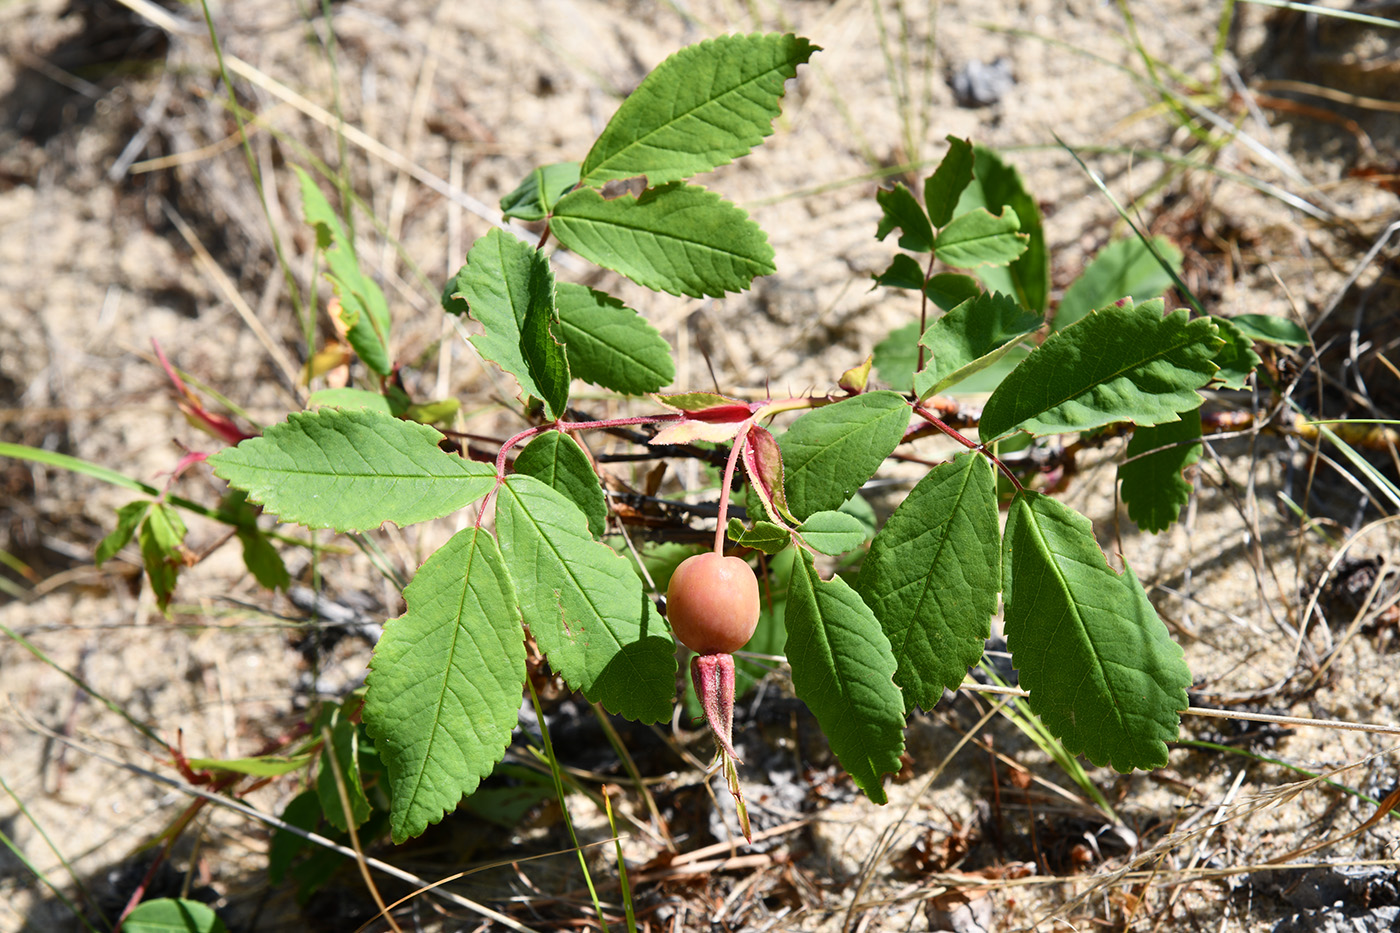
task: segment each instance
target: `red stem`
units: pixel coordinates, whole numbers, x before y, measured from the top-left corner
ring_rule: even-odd
[[[934,414],[920,404],[914,404],[915,413],[944,434],[967,448],[977,452],[988,458],[1013,485],[1018,492],[1023,492],[1024,488],[1008,466],[986,448],[984,444],[974,442],[964,436],[959,432],[946,424]]]
[[[720,490],[714,550],[716,554],[723,556],[723,546],[725,538],[730,489],[739,458],[748,443],[748,432],[753,423],[753,419],[749,419],[742,424],[736,435],[734,445],[727,461]]]

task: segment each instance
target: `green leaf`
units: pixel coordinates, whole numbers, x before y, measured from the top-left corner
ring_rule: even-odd
[[[357,728],[344,709],[333,709],[327,724],[330,730],[331,742],[329,747],[323,747],[318,766],[316,788],[322,810],[327,822],[339,830],[347,831],[346,809],[341,801],[340,790],[343,785],[354,828],[358,829],[371,816],[372,808],[365,794],[359,766],[359,737]],[[343,779],[339,787],[331,760],[332,755]],[[349,701],[353,709],[360,705],[357,697]]]
[[[502,229],[494,229],[474,243],[468,255],[467,265],[458,271],[444,298],[448,311],[463,310],[451,299],[464,299],[472,317],[481,323],[485,332],[469,339],[480,354],[517,379],[523,400],[532,396],[545,400],[552,410],[551,419],[562,414],[567,397],[568,367],[565,350],[558,344],[553,272],[545,255]]]
[[[574,283],[558,283],[557,290],[559,319],[570,368],[574,377],[622,393],[637,394],[657,391],[674,381],[675,371],[669,345],[646,319],[614,297]]]
[[[122,929],[128,933],[226,933],[227,929],[214,910],[204,903],[187,899],[160,898],[139,903],[122,921]]]
[[[1141,529],[1155,534],[1165,530],[1178,519],[1181,509],[1189,500],[1193,486],[1181,475],[1185,469],[1199,460],[1202,449],[1200,441],[1202,430],[1200,412],[1198,408],[1181,414],[1180,421],[1135,429],[1126,451],[1128,460],[1119,467],[1118,476],[1122,484],[1122,494],[1129,516]]]
[[[652,187],[704,172],[743,156],[772,133],[772,122],[779,112],[785,84],[818,48],[805,39],[791,35],[726,35],[679,50],[653,69],[617,110],[585,158],[581,171],[583,184],[596,187],[608,181],[645,175]]]
[[[885,339],[876,344],[873,350],[874,364],[881,379],[900,391],[908,391],[912,386],[918,355],[919,327],[917,322],[912,322],[891,331]]]
[[[963,303],[936,320],[924,334],[920,343],[931,351],[930,363],[915,376],[915,390],[921,400],[961,381],[991,365],[1012,349],[1020,339],[1035,331],[1043,323],[1040,317],[1023,309],[1013,298],[1000,293],[982,294]]]
[[[278,827],[274,827],[268,849],[268,872],[270,881],[275,885],[280,885],[285,879],[288,871],[296,857],[312,845],[310,841],[299,835]],[[279,816],[283,822],[295,827],[313,832],[319,824],[322,814],[319,797],[314,789],[307,789],[296,796],[289,802]]]
[[[546,431],[531,441],[516,458],[514,468],[516,472],[534,477],[564,495],[586,516],[590,533],[597,539],[605,532],[608,510],[604,494],[598,478],[588,458],[575,440],[561,431]]]
[[[876,231],[876,238],[883,241],[889,233],[899,227],[903,232],[898,241],[899,247],[917,252],[928,252],[933,248],[934,234],[928,217],[913,195],[903,183],[897,182],[893,189],[879,189],[876,194],[876,199],[883,212]]]
[[[1050,497],[1034,492],[1021,492],[1012,504],[1003,544],[1005,616],[1005,634],[1023,687],[1030,691],[1029,704],[1072,754],[1085,754],[1094,764],[1110,764],[1118,771],[1163,767],[1169,758],[1166,743],[1178,738],[1179,712],[1189,706],[1186,691],[1192,680],[1180,647],[1174,643],[1130,568],[1120,575],[1110,569],[1095,540],[1089,520]]]
[[[997,216],[981,208],[959,215],[939,232],[935,245],[935,254],[939,260],[949,265],[970,268],[985,265],[1007,265],[1026,250],[1029,237],[1019,233],[1020,221],[1015,211],[1004,208]]]
[[[795,694],[809,706],[841,764],[870,799],[879,805],[887,802],[881,776],[900,770],[904,721],[902,699],[893,679],[896,663],[888,641],[867,605],[843,580],[821,581],[808,554],[802,551],[801,562],[794,567],[786,604],[787,654]]]
[[[143,499],[127,503],[118,509],[116,527],[99,544],[95,552],[94,563],[99,566],[113,557],[130,542],[152,504],[151,500]]]
[[[324,254],[327,265],[326,274],[341,304],[341,318],[348,327],[347,339],[361,360],[372,370],[381,375],[387,375],[393,370],[388,348],[391,321],[387,303],[378,285],[361,271],[353,242],[348,236],[338,216],[308,173],[294,164],[293,169],[299,178],[306,222],[316,230],[317,246]]]
[[[394,414],[390,400],[381,393],[349,387],[325,389],[312,393],[307,400],[307,407],[320,407],[350,409],[365,409],[380,412],[384,414]]]
[[[796,420],[779,441],[785,466],[785,483],[789,508],[796,517],[804,519],[819,511],[835,509],[854,494],[879,468],[902,439],[910,417],[910,406],[897,392],[877,390],[812,410]]]
[[[804,541],[811,547],[821,553],[829,555],[838,555],[857,547],[866,541],[866,527],[858,518],[843,511],[824,510],[813,513],[801,525],[799,531]]]
[[[290,576],[280,555],[266,535],[253,524],[237,528],[235,532],[242,546],[243,563],[261,587],[271,590],[286,590],[290,584]]]
[[[902,688],[904,709],[933,709],[945,689],[956,689],[982,655],[1001,586],[1000,530],[995,487],[989,466],[979,454],[968,452],[934,468],[918,483],[874,537],[855,586],[889,638],[898,667],[894,682]]]
[[[182,543],[187,529],[177,512],[166,503],[156,502],[151,507],[139,533],[139,544],[145,569],[158,606],[162,612],[166,610],[175,587],[179,571],[184,565]]]
[[[471,527],[457,533],[425,562],[404,592],[408,612],[386,624],[371,662],[364,707],[366,728],[387,768],[392,792],[391,829],[395,843],[416,835],[439,820],[473,790],[503,756],[516,722],[525,675],[525,648],[516,596],[497,541],[481,528]]]
[[[311,759],[310,753],[286,757],[275,755],[270,755],[233,759],[189,758],[186,763],[195,770],[225,771],[259,777],[278,777],[307,767]]]
[[[496,520],[501,546],[516,581],[524,621],[556,671],[591,701],[600,702],[610,711],[630,719],[655,722],[670,717],[676,672],[675,642],[628,560],[590,537],[584,516],[567,498],[532,477],[513,475],[507,479],[498,492]]]
[[[1134,238],[1113,242],[1100,251],[1067,290],[1052,318],[1052,329],[1060,330],[1078,320],[1093,309],[1103,307],[1127,296],[1140,303],[1160,296],[1173,284],[1172,273],[1162,267],[1153,253],[1141,239]],[[1165,237],[1153,237],[1152,247],[1169,262],[1172,270],[1180,271],[1182,253]]]
[[[1281,317],[1263,314],[1241,314],[1228,318],[1237,328],[1254,341],[1291,345],[1304,346],[1308,344],[1309,338],[1307,331],[1295,323]]]
[[[1224,342],[1211,361],[1219,368],[1212,380],[1227,389],[1242,390],[1248,388],[1250,376],[1262,360],[1253,350],[1251,340],[1229,319],[1211,315],[1211,319]]]
[[[1211,358],[1222,343],[1209,319],[1190,320],[1185,309],[1163,316],[1161,299],[1134,305],[1130,299],[1093,312],[1067,328],[1053,334],[1002,382],[985,405],[979,429],[983,441],[992,441],[1019,427],[1037,435],[1082,431],[1123,420],[1146,426],[1176,420],[1178,413],[1200,405],[1199,390],[1216,372]]]
[[[951,146],[934,173],[926,180],[924,188],[924,200],[931,223],[936,229],[945,226],[953,217],[963,191],[972,183],[974,175],[974,156],[972,147],[969,141],[950,135],[945,137]]]
[[[1015,168],[1001,159],[993,150],[974,146],[974,182],[964,190],[955,213],[959,214],[981,207],[993,213],[1008,205],[1019,217],[1021,231],[1030,237],[1026,251],[1008,267],[984,266],[977,270],[978,277],[989,290],[1015,295],[1027,310],[1040,314],[1046,311],[1049,292],[1049,266],[1039,208]]]
[[[714,193],[697,186],[675,183],[644,191],[639,198],[630,194],[607,201],[593,188],[575,190],[557,204],[550,228],[563,245],[593,262],[619,272],[646,288],[678,295],[718,297],[747,288],[755,276],[773,273],[773,252],[763,231],[739,208]]]
[[[751,529],[746,529],[738,518],[729,518],[726,530],[727,537],[741,546],[758,550],[770,555],[778,553],[791,543],[791,537],[788,531],[780,526],[766,521],[756,521]]]
[[[215,473],[283,519],[315,528],[331,528],[338,531],[374,529],[386,521],[407,525],[447,515],[488,493],[494,484],[494,468],[444,452],[437,446],[443,435],[432,428],[373,412],[326,410],[291,413],[285,423],[270,427],[262,437],[250,439],[210,457]]]
[[[499,203],[504,217],[530,222],[545,220],[560,198],[575,186],[580,181],[580,164],[576,162],[561,162],[537,167],[513,190],[502,198]]]
[[[966,275],[949,273],[933,275],[924,286],[924,292],[935,305],[946,312],[967,301],[982,295],[982,290],[976,279]]]
[[[905,253],[897,253],[886,270],[873,276],[876,285],[917,291],[923,288],[924,272],[917,260]]]

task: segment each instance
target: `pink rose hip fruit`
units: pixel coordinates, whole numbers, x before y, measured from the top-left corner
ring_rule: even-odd
[[[709,552],[688,558],[679,565],[671,578],[667,592],[667,617],[678,640],[699,655],[728,654],[741,648],[753,635],[759,616],[760,600],[757,579],[745,560]]]

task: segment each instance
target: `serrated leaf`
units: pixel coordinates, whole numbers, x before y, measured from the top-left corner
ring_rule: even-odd
[[[730,518],[727,524],[726,534],[728,538],[740,546],[755,549],[770,555],[775,554],[787,547],[791,542],[791,537],[788,531],[780,526],[766,521],[756,521],[751,529],[746,529],[738,518]]]
[[[518,601],[498,543],[483,528],[471,527],[457,533],[426,561],[405,590],[406,614],[387,623],[370,665],[364,708],[365,724],[388,771],[392,800],[391,827],[395,843],[416,835],[456,807],[462,797],[471,793],[503,756],[516,722],[525,675],[525,653]]]
[[[1263,314],[1238,314],[1229,319],[1237,328],[1252,340],[1277,344],[1304,346],[1308,344],[1309,339],[1307,331],[1295,323],[1281,317]]]
[[[443,452],[437,445],[443,436],[433,428],[372,412],[326,410],[291,413],[285,423],[270,427],[262,437],[250,439],[209,457],[216,474],[286,521],[341,531],[374,529],[386,521],[407,525],[447,515],[485,495],[494,485],[494,468]]]
[[[935,256],[948,265],[970,268],[986,265],[1007,265],[1026,250],[1029,237],[1019,233],[1020,221],[1015,211],[1005,207],[997,215],[980,208],[958,216],[940,231],[935,243]]]
[[[561,431],[547,431],[534,438],[515,459],[514,468],[516,472],[534,477],[564,495],[586,516],[590,534],[599,539],[605,531],[608,511],[604,494],[598,478],[588,458],[574,439]]]
[[[658,65],[622,103],[582,163],[582,184],[597,187],[607,181],[645,175],[653,187],[711,170],[746,154],[772,132],[772,122],[779,112],[785,84],[818,48],[805,39],[788,34],[722,36],[680,50]]]
[[[1110,764],[1118,771],[1158,768],[1168,763],[1167,743],[1178,738],[1179,712],[1189,706],[1186,691],[1192,680],[1180,647],[1174,643],[1130,567],[1120,575],[1110,569],[1095,540],[1090,521],[1052,498],[1033,492],[1021,492],[1012,504],[1003,544],[1005,616],[1005,633],[1022,686],[1030,691],[1029,705],[1072,754],[1084,754],[1097,765]]]
[[[95,552],[94,563],[99,566],[113,557],[130,542],[152,504],[151,500],[136,500],[120,507],[117,511],[116,527],[100,542]]]
[[[544,400],[552,408],[551,419],[562,415],[567,397],[567,357],[557,341],[553,270],[546,258],[537,250],[503,230],[494,229],[474,243],[463,266],[448,287],[444,300],[447,310],[464,310],[448,301],[463,299],[472,317],[481,323],[485,332],[469,339],[480,354],[517,379],[522,400],[532,396]]]
[[[945,311],[949,311],[966,301],[982,294],[982,290],[976,279],[966,275],[950,273],[943,273],[932,276],[922,290],[936,306]]]
[[[882,209],[882,216],[877,226],[876,237],[882,241],[895,229],[903,230],[897,243],[901,248],[921,252],[929,252],[933,247],[933,228],[922,207],[903,183],[897,182],[893,189],[879,189],[876,194],[876,201]]]
[[[558,314],[570,368],[574,377],[621,393],[642,394],[659,390],[674,381],[675,372],[669,344],[641,315],[610,295],[572,283],[558,283],[557,288]]]
[[[1222,343],[1209,319],[1190,320],[1185,309],[1163,316],[1161,299],[1135,305],[1127,298],[1119,303],[1093,312],[1067,328],[1053,334],[1002,382],[985,405],[978,432],[987,442],[1020,428],[1037,435],[1082,431],[1124,420],[1147,426],[1177,419],[1177,413],[1200,405],[1199,390],[1216,372],[1211,358]]]
[[[1021,231],[1030,237],[1026,251],[1009,266],[984,266],[977,269],[977,275],[988,290],[1015,295],[1030,312],[1045,314],[1049,292],[1049,265],[1039,208],[1014,166],[1004,161],[992,150],[979,146],[974,146],[974,180],[964,191],[956,210],[958,214],[980,207],[995,212],[1006,206],[1012,207],[1020,219]]]
[[[905,253],[898,253],[893,259],[885,271],[872,277],[876,285],[881,286],[899,288],[918,291],[924,286],[924,272],[917,260]]]
[[[353,241],[348,236],[339,217],[308,173],[294,165],[300,184],[305,219],[316,231],[318,248],[322,250],[327,264],[326,274],[340,303],[342,320],[348,327],[346,338],[362,361],[372,370],[381,375],[387,375],[393,370],[388,348],[391,320],[387,303],[378,285],[360,269]]]
[[[888,640],[867,605],[841,578],[821,581],[808,554],[802,551],[801,561],[794,566],[786,604],[787,654],[795,694],[811,709],[838,760],[872,802],[883,804],[887,800],[881,776],[900,770],[904,720],[900,691],[892,679],[896,665]]]
[[[846,399],[811,411],[796,420],[779,441],[785,468],[785,483],[789,508],[796,517],[804,519],[819,511],[836,509],[871,477],[900,442],[909,423],[910,411],[908,403],[895,391],[877,391]]]
[[[567,498],[532,477],[513,475],[499,488],[495,517],[501,546],[516,581],[524,621],[555,670],[589,699],[628,719],[655,722],[670,716],[676,671],[675,642],[628,560],[590,537],[584,516]]]
[[[945,137],[951,146],[934,173],[926,180],[924,188],[925,203],[930,221],[935,228],[942,228],[952,219],[962,194],[974,178],[974,156],[972,147],[969,141],[950,135]]]
[[[356,726],[342,709],[334,709],[326,725],[330,731],[330,745],[322,748],[318,764],[316,787],[322,811],[328,823],[343,832],[347,830],[346,809],[340,798],[343,788],[354,828],[358,829],[371,815],[372,808],[365,794],[359,766],[359,738]],[[336,767],[340,772],[341,781],[336,780]],[[350,702],[357,708],[360,702],[356,699]],[[336,763],[331,765],[331,755]]]
[[[165,503],[154,502],[139,530],[139,544],[148,580],[160,611],[165,611],[173,594],[179,572],[184,566],[182,543],[187,529],[177,512]]]
[[[982,655],[1001,586],[1000,531],[995,487],[988,464],[976,453],[968,452],[934,468],[918,483],[874,537],[855,586],[889,638],[898,669],[894,681],[903,689],[904,710],[933,709],[946,689],[956,689]]]
[[[800,526],[799,531],[804,541],[815,550],[825,555],[839,555],[860,546],[866,539],[866,528],[859,518],[842,511],[826,510],[813,513]]]
[[[122,920],[122,929],[130,933],[226,933],[227,928],[212,908],[202,902],[183,898],[157,898],[140,903]]]
[[[915,377],[915,390],[921,400],[950,387],[993,364],[1013,348],[1020,339],[1035,331],[1043,323],[1040,317],[1023,309],[1015,299],[1000,293],[982,294],[965,302],[936,320],[924,334],[919,342],[930,351],[930,362]]]
[[[381,393],[348,387],[319,390],[311,394],[306,401],[307,407],[323,407],[349,409],[365,409],[380,412],[384,414],[394,414],[390,400]]]
[[[748,287],[754,277],[775,272],[772,250],[763,231],[737,206],[698,186],[675,183],[645,190],[639,198],[629,194],[609,201],[592,188],[579,189],[565,196],[556,206],[550,229],[563,245],[595,263],[619,272],[647,288],[677,295],[722,297],[726,292],[739,292]]]
[[[1253,351],[1251,339],[1228,319],[1216,316],[1210,316],[1224,342],[1211,361],[1219,368],[1212,380],[1225,388],[1240,390],[1248,388],[1250,376],[1261,361],[1259,355]]]
[[[1189,500],[1193,487],[1182,475],[1185,469],[1199,460],[1202,449],[1200,441],[1202,430],[1200,413],[1199,408],[1182,414],[1179,421],[1135,429],[1126,451],[1127,460],[1118,469],[1118,477],[1122,484],[1122,494],[1129,516],[1141,529],[1155,534],[1165,530],[1178,519],[1181,509]]]
[[[250,525],[237,528],[235,532],[242,546],[242,555],[245,566],[261,587],[271,590],[286,590],[290,584],[290,577],[282,558],[267,536],[256,526]]]
[[[580,181],[580,164],[576,162],[560,162],[537,167],[514,189],[499,201],[503,217],[530,222],[544,220],[561,197],[575,186]]]
[[[1134,238],[1113,242],[1101,250],[1066,291],[1052,318],[1052,329],[1060,330],[1078,320],[1091,310],[1110,304],[1125,296],[1140,302],[1161,296],[1173,283],[1171,273],[1162,267],[1153,253],[1140,238]],[[1180,271],[1181,252],[1165,237],[1153,237],[1153,249],[1168,262],[1173,270]]]

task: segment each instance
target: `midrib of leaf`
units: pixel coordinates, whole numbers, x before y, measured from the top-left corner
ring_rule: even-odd
[[[558,562],[565,570],[569,578],[574,584],[576,589],[584,595],[587,604],[595,617],[601,621],[613,641],[619,648],[623,648],[623,643],[606,615],[600,611],[590,592],[576,577],[570,564],[557,549],[547,534],[542,531],[542,526],[537,522],[529,509],[522,508],[521,510],[539,537],[547,546]],[[635,664],[631,664],[635,673],[640,673]],[[517,494],[511,493],[519,504],[520,499]],[[626,653],[619,651],[616,656],[621,657]]]
[[[567,331],[576,331],[578,335],[576,339],[582,341],[589,341],[607,348],[616,354],[625,358],[630,366],[639,368],[658,379],[663,378],[666,374],[652,368],[647,364],[637,361],[624,345],[610,342],[598,336],[596,332],[574,325],[570,325],[561,321],[561,327]]]
[[[911,618],[918,618],[932,586],[932,573],[922,574],[922,588],[915,606],[910,614]],[[952,516],[957,514],[957,504],[950,513],[950,520],[944,523],[944,532],[940,537],[930,567],[937,565],[939,557],[947,545],[951,534]],[[896,653],[897,660],[903,658],[903,650],[915,626],[912,621],[904,629],[900,652]],[[965,470],[956,503],[960,504],[971,477],[971,470]],[[895,588],[894,592],[898,592],[908,587]]]
[[[721,249],[697,240],[692,240],[677,234],[663,233],[641,226],[627,224],[617,221],[571,215],[566,213],[563,218],[574,224],[585,224],[610,228],[620,228],[630,232],[635,236],[639,232],[651,240],[662,239],[685,244],[705,250],[713,254],[726,255],[747,263],[754,262],[753,257],[740,253]]]
[[[718,105],[721,98],[755,83],[781,69],[771,69],[722,91],[719,95],[709,95],[700,103],[679,114],[673,114],[668,120],[609,155],[605,161],[593,167],[589,174],[595,174],[605,169],[613,160],[620,160],[622,156],[644,145],[648,139],[669,129],[676,123],[712,105]],[[718,129],[722,132],[729,132],[709,121],[697,116],[701,121]],[[674,150],[662,149],[668,153]]]
[[[1068,601],[1073,620],[1078,623],[1080,632],[1085,633],[1085,639],[1093,665],[1093,670],[1085,673],[1076,689],[1075,695],[1076,703],[1071,705],[1071,711],[1076,707],[1079,694],[1085,682],[1089,680],[1091,674],[1096,674],[1109,693],[1115,718],[1127,734],[1127,723],[1116,711],[1122,709],[1117,693],[1112,686],[1112,681],[1105,672],[1102,661],[1092,639],[1087,637],[1088,628],[1079,610],[1079,600],[1074,597],[1073,592],[1056,559],[1052,559],[1047,562],[1062,588],[1069,597]],[[1054,558],[1074,560],[1054,552],[1042,534],[1040,525],[1041,517],[1031,509],[1033,534],[1044,552]],[[1107,572],[1117,579],[1120,575],[1115,573],[1111,567],[1101,568],[1075,560],[1080,565],[1099,573]],[[1042,655],[1041,664],[1044,670],[1049,670],[1048,652],[1055,641],[1053,637],[1047,640],[1046,655]],[[1057,624],[1056,635],[1062,626]]]
[[[1110,381],[1158,360],[1179,349],[1190,345],[1195,341],[1184,339],[1165,348],[1160,352],[1146,357],[1138,358],[1136,362],[1115,371],[1071,394],[1064,396],[1056,401],[1048,401],[1043,409],[1038,413],[1022,420],[1019,424],[1032,420],[1037,420],[1052,409],[1073,399],[1081,397]],[[1011,429],[1015,430],[1015,424]]]
[[[456,657],[458,644],[462,630],[462,621],[470,588],[466,581],[470,579],[471,568],[480,550],[478,541],[474,538],[467,566],[463,573],[460,589],[458,608],[455,614],[451,644],[440,691],[435,706],[427,750],[421,761],[425,762],[432,759],[432,752],[439,734],[443,732],[442,724],[444,717],[444,699],[448,692],[448,684],[451,679],[450,673],[454,668],[453,662]],[[411,794],[408,799],[417,800],[428,769],[420,766],[416,769],[418,774]],[[478,529],[476,534],[486,534],[483,530]]]

